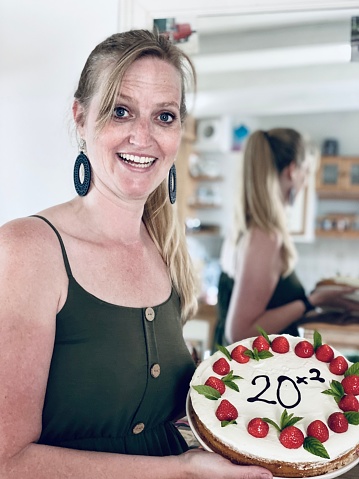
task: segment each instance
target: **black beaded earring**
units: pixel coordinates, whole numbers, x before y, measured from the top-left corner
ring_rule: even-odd
[[[79,147],[80,151],[76,159],[74,167],[74,174],[73,172],[75,190],[79,196],[85,196],[88,192],[90,186],[91,180],[91,166],[89,160],[84,151],[85,149],[85,141],[81,139]]]
[[[169,197],[171,204],[174,204],[176,200],[176,169],[174,163],[169,170],[168,183],[168,187]]]

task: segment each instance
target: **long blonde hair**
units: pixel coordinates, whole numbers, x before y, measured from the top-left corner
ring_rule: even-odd
[[[288,230],[286,213],[279,181],[279,174],[293,161],[299,166],[305,159],[305,150],[303,137],[296,130],[289,128],[275,128],[268,131],[257,130],[251,134],[247,141],[244,153],[239,200],[236,204],[234,226],[234,241],[238,242],[240,238],[249,228],[254,226],[268,233],[279,234],[282,240],[282,249],[281,253],[283,264],[282,276],[287,276],[293,270],[297,257],[297,253],[292,239]]]
[[[182,126],[187,114],[185,99],[185,92],[190,83],[195,87],[196,83],[196,75],[194,67],[190,59],[185,53],[170,42],[164,35],[146,30],[132,30],[127,32],[114,34],[96,46],[89,56],[82,71],[77,89],[74,96],[83,107],[84,115],[86,115],[91,101],[97,91],[101,92],[101,99],[97,124],[98,132],[111,120],[115,106],[117,95],[124,75],[130,66],[137,60],[146,56],[152,56],[165,61],[174,66],[180,74],[182,90],[180,109],[180,114]],[[183,322],[193,315],[197,306],[195,290],[195,279],[190,257],[187,250],[184,226],[180,226],[177,215],[168,199],[167,182],[165,179],[159,186],[148,198],[144,208],[143,220],[150,235],[168,267],[173,285],[179,295],[181,302],[181,315]]]

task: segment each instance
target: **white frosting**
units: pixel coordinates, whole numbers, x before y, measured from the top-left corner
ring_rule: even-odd
[[[340,411],[333,397],[320,393],[330,387],[330,382],[335,380],[340,382],[344,377],[330,373],[328,364],[318,361],[314,354],[310,359],[298,358],[294,352],[295,345],[303,339],[285,335],[290,344],[290,352],[283,354],[272,352],[273,357],[257,361],[252,359],[243,365],[233,360],[229,362],[233,374],[241,376],[243,379],[235,381],[240,389],[239,393],[227,387],[220,400],[210,400],[196,391],[192,386],[203,385],[209,376],[223,377],[214,373],[212,366],[214,362],[225,355],[218,351],[199,365],[191,381],[190,396],[193,407],[200,420],[214,435],[231,448],[245,454],[269,460],[289,461],[293,463],[325,463],[329,461],[309,453],[302,446],[298,449],[287,449],[280,443],[278,431],[270,424],[268,435],[264,438],[256,438],[247,433],[247,424],[253,417],[267,417],[279,424],[284,407],[288,412],[304,418],[294,425],[303,431],[305,438],[307,426],[314,420],[318,419],[327,424],[327,418],[332,412]],[[340,434],[329,431],[329,439],[323,444],[332,460],[340,456],[354,447],[359,441],[359,426],[349,425],[348,431]],[[238,410],[237,424],[222,427],[215,414],[222,398],[230,401]],[[251,350],[254,337],[227,346],[229,353],[240,343]],[[277,393],[279,376],[287,376],[294,381],[284,380],[279,389],[279,398],[283,405],[279,403]],[[262,401],[248,402],[248,398],[258,396],[262,399],[276,401],[276,404],[269,404]],[[312,379],[318,375],[310,369],[320,370],[320,376],[325,382]],[[259,374],[269,376],[270,387],[261,394],[267,385],[265,376],[258,378]],[[333,348],[335,356],[343,355]],[[293,408],[299,397],[298,390],[300,394],[300,402]],[[268,336],[272,341],[276,334]],[[297,378],[307,378],[304,382]],[[255,384],[251,382],[257,377]]]

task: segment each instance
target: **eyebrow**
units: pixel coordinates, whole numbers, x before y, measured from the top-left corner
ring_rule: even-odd
[[[157,106],[162,108],[171,107],[171,106],[176,108],[179,109],[180,109],[180,107],[178,103],[174,101],[170,102],[162,102],[157,104]],[[117,101],[121,99],[123,99],[130,102],[133,101],[132,97],[123,94],[119,94],[117,97]]]

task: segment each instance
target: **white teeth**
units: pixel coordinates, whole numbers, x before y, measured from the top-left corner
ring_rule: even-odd
[[[134,155],[126,154],[120,154],[119,156],[124,160],[127,162],[135,163],[139,166],[144,168],[150,166],[155,160],[154,158],[146,157],[142,157]]]

